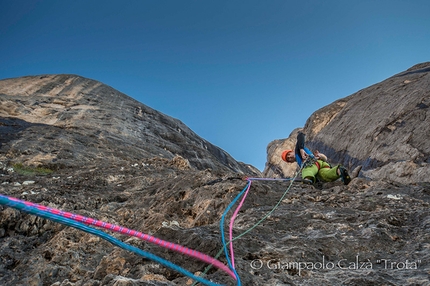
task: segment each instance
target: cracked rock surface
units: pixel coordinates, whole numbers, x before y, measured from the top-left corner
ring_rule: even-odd
[[[246,177],[261,177],[261,173],[251,166],[236,161],[225,152],[200,138],[180,122],[154,111],[99,83],[79,77],[62,75],[23,78],[0,81],[0,194],[10,196],[134,229],[200,251],[215,258],[221,248],[220,218],[231,202],[247,185]],[[427,285],[430,277],[430,186],[428,181],[402,181],[360,175],[345,186],[339,181],[325,184],[320,188],[289,181],[253,181],[247,197],[235,221],[233,231],[235,265],[243,285]],[[157,286],[192,285],[193,281],[171,269],[118,247],[97,236],[4,206],[0,206],[0,285],[109,286],[150,285]],[[207,264],[136,238],[110,232],[115,238],[171,261],[197,275],[203,274]],[[205,278],[224,285],[236,285],[233,279],[217,268],[210,268]],[[236,204],[226,217],[225,230],[227,234],[229,221]],[[226,256],[220,255],[219,260],[226,264]],[[415,76],[421,73],[417,72],[406,76]]]

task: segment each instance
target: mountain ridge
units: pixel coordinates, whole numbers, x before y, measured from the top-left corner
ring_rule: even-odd
[[[51,135],[59,139],[69,132],[77,131],[82,133],[86,139],[91,138],[84,144],[92,146],[98,146],[98,142],[113,140],[119,152],[134,159],[151,156],[161,156],[169,158],[179,155],[189,160],[192,166],[202,169],[206,168],[221,169],[226,168],[244,173],[249,172],[257,174],[260,172],[251,166],[236,162],[228,153],[200,137],[180,121],[155,110],[110,87],[99,82],[74,75],[44,75],[0,80],[0,91],[2,104],[0,108],[0,116],[9,120],[18,116],[23,120],[33,124],[45,124],[43,128],[57,129],[52,131]],[[40,149],[37,156],[47,158],[42,162],[32,162],[29,155],[20,158],[23,162],[54,165],[62,162],[61,158],[52,158],[46,154],[54,154],[51,146],[52,140],[44,140],[45,154]],[[70,144],[68,152],[78,157],[97,159],[96,150],[81,155],[79,151],[87,148],[74,148]],[[7,121],[3,121],[2,126],[13,126]],[[35,126],[21,121],[22,126]],[[28,148],[25,146],[17,145],[13,148]],[[98,130],[92,131],[95,125],[99,125]],[[62,130],[68,131],[60,134]]]

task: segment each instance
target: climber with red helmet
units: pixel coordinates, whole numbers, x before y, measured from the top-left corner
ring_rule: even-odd
[[[296,162],[302,169],[302,177],[305,183],[315,184],[318,180],[324,182],[331,182],[341,178],[345,185],[349,184],[351,179],[346,169],[341,164],[332,168],[328,162],[327,164],[327,157],[323,154],[316,151],[313,154],[305,145],[305,133],[299,132],[296,145],[294,150],[286,150],[282,152],[281,157],[283,161],[290,163]]]

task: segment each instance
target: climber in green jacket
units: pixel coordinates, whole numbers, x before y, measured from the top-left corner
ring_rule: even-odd
[[[316,151],[313,154],[305,145],[305,134],[299,132],[296,145],[295,150],[284,150],[281,156],[284,161],[290,163],[296,162],[302,169],[302,177],[305,183],[315,184],[318,180],[324,182],[331,182],[341,178],[344,184],[347,185],[351,180],[347,170],[341,165],[333,167],[327,162],[327,157],[323,154]]]

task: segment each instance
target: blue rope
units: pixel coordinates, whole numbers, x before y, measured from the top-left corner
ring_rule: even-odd
[[[172,269],[201,283],[210,286],[220,286],[220,285],[195,275],[192,273],[169,261],[150,253],[125,243],[102,231],[88,226],[82,223],[57,215],[37,209],[20,202],[10,200],[6,197],[0,195],[0,204],[8,206],[22,211],[31,214],[51,220],[86,232],[97,236],[117,246],[134,253]]]
[[[248,182],[244,189],[238,194],[235,198],[228,206],[224,212],[221,218],[220,225],[221,233],[221,237],[225,255],[226,257],[227,262],[231,270],[235,273],[237,280],[237,286],[241,286],[241,283],[240,278],[233,266],[229,257],[227,248],[227,244],[225,240],[224,227],[225,216],[226,216],[228,212],[241,196],[244,194],[248,187],[251,182],[249,179]],[[228,242],[231,243],[233,242]]]

